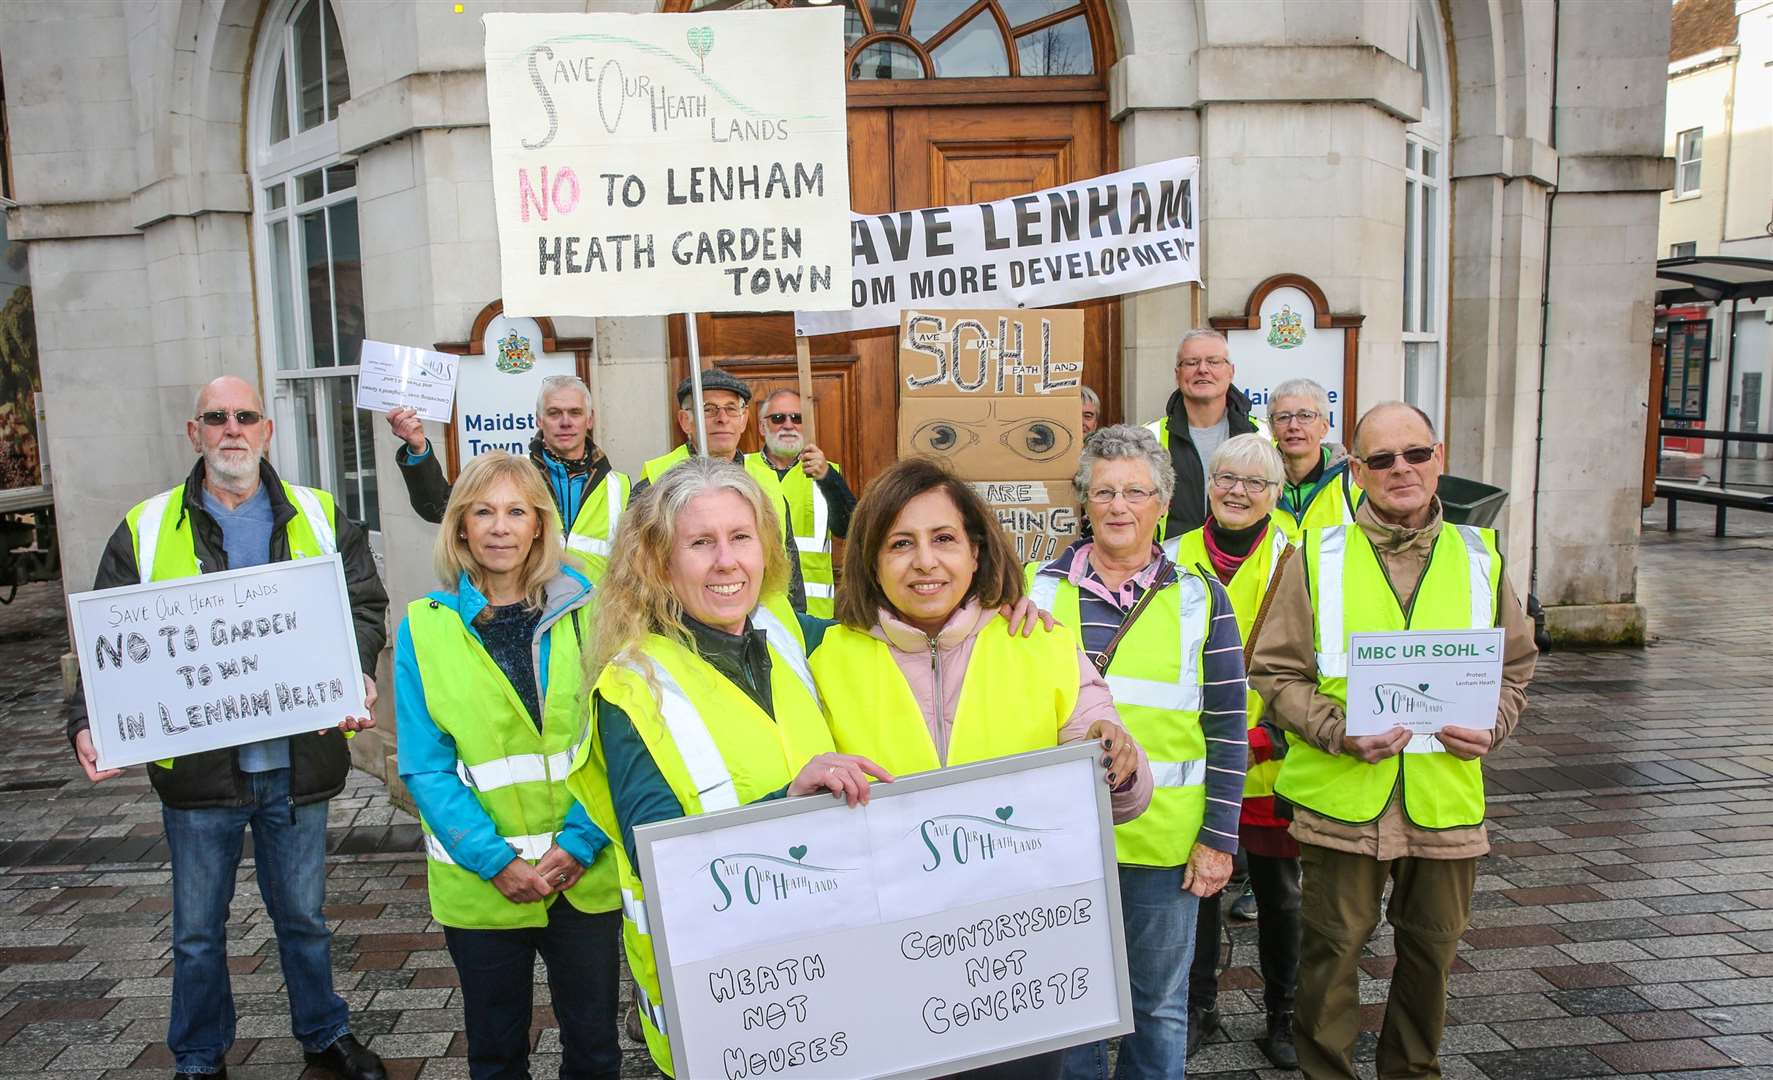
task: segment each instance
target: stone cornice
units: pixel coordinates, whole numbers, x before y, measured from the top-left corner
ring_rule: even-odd
[[[1505,179],[1528,178],[1549,187],[1557,185],[1559,162],[1557,151],[1544,142],[1533,139],[1498,135],[1480,135],[1457,138],[1453,144],[1450,177],[1455,180],[1472,177],[1495,176]]]
[[[1655,193],[1673,188],[1675,165],[1673,158],[1658,156],[1614,155],[1563,156],[1559,163],[1558,189],[1560,193]]]
[[[1348,102],[1369,104],[1409,123],[1421,118],[1421,76],[1397,58],[1373,46],[1347,45],[1339,46],[1270,46],[1206,47],[1195,54],[1199,103]]]
[[[192,176],[167,176],[136,191],[130,199],[130,218],[135,228],[142,229],[163,220],[176,217],[195,217],[208,213],[251,213],[250,178],[244,173],[205,173]]]
[[[131,200],[119,199],[74,203],[21,203],[7,210],[7,239],[14,241],[68,240],[118,236],[139,236],[140,232],[132,223]]]
[[[354,98],[340,107],[338,119],[339,150],[346,154],[359,154],[376,145],[389,142],[418,130],[486,126],[489,122],[484,71],[470,70],[413,73]]]

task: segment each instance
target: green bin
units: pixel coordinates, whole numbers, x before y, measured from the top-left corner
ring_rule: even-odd
[[[1490,527],[1508,500],[1508,492],[1504,489],[1469,479],[1443,474],[1439,481],[1437,492],[1442,504],[1444,518],[1448,523]]]

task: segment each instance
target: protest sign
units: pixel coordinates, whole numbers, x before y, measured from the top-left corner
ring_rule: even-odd
[[[797,334],[813,335],[854,331],[896,324],[901,309],[915,307],[1037,308],[1199,280],[1197,207],[1199,158],[1187,156],[992,202],[850,217],[853,275],[845,310],[819,310],[807,303],[796,314]]]
[[[1379,734],[1401,725],[1414,733],[1406,752],[1433,752],[1442,749],[1433,735],[1446,725],[1493,730],[1499,702],[1504,633],[1499,627],[1474,630],[1418,630],[1390,633],[1357,633],[1350,635],[1346,706],[1346,732],[1353,736]]]
[[[543,378],[579,374],[575,356],[569,351],[546,351],[550,338],[533,318],[513,317],[502,313],[490,316],[480,337],[480,352],[462,357],[453,432],[452,468],[457,470],[473,458],[495,448],[523,457],[539,429],[535,409]]]
[[[365,716],[363,681],[340,555],[327,556],[69,595],[70,619],[99,768],[115,768],[333,727],[348,716]]]
[[[973,481],[1026,562],[1048,560],[1078,534],[1077,504],[1071,483],[1082,449],[1083,314],[1079,311],[977,310],[905,311],[900,334],[898,456],[924,454],[945,458],[961,478]]]
[[[492,165],[505,308],[512,315],[647,315],[705,311],[773,311],[849,304],[847,129],[841,10],[836,8],[676,14],[492,14],[484,16]]]
[[[398,408],[413,408],[423,420],[447,423],[451,416],[458,372],[458,358],[449,354],[366,339],[362,344],[356,404],[359,409],[382,413]]]
[[[1092,743],[946,769],[874,787],[870,804],[853,809],[825,797],[775,800],[634,830],[677,1076],[925,1079],[1131,1031],[1132,1018],[1107,791]]]

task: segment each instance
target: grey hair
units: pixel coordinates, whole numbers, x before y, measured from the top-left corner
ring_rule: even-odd
[[[1101,402],[1098,394],[1091,388],[1086,385],[1080,388],[1080,395],[1084,402],[1096,407],[1099,412],[1102,403]]]
[[[1284,462],[1279,452],[1266,436],[1255,432],[1251,432],[1232,437],[1222,442],[1212,456],[1207,471],[1209,478],[1222,472],[1230,472],[1236,475],[1257,475],[1277,485],[1285,480]]]
[[[1269,407],[1272,411],[1274,400],[1285,397],[1297,397],[1309,400],[1317,411],[1327,418],[1330,412],[1331,406],[1327,391],[1322,385],[1311,379],[1302,377],[1285,380],[1274,387],[1268,393]]]
[[[1182,337],[1177,348],[1178,358],[1182,350],[1190,341],[1201,339],[1210,339],[1225,347],[1229,356],[1229,342],[1225,335],[1219,331],[1209,328],[1194,328],[1187,331]]]
[[[1173,494],[1175,486],[1175,472],[1168,450],[1163,447],[1151,431],[1141,426],[1118,424],[1098,429],[1084,444],[1079,465],[1073,481],[1079,498],[1086,501],[1092,482],[1093,469],[1096,462],[1118,460],[1144,460],[1149,468],[1161,502],[1167,504]]]
[[[545,408],[546,399],[550,394],[563,389],[576,389],[582,394],[587,414],[593,410],[592,394],[587,384],[575,375],[551,375],[542,380],[538,389],[535,410],[536,418],[539,423]]]
[[[771,391],[764,399],[758,413],[760,420],[768,412],[770,403],[784,394],[793,394],[799,398],[800,394],[797,387],[789,386],[784,386]]]
[[[1416,405],[1400,400],[1382,401],[1368,409],[1358,420],[1349,439],[1348,447],[1351,454],[1359,458],[1359,434],[1368,420],[1380,412],[1401,409],[1414,413],[1426,428],[1433,443],[1439,443],[1439,437],[1433,421],[1426,412]]]

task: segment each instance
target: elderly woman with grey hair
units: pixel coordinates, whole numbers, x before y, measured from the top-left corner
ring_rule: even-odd
[[[1220,892],[1232,871],[1245,762],[1243,657],[1231,603],[1217,577],[1204,565],[1177,565],[1153,540],[1176,484],[1170,455],[1150,431],[1125,424],[1102,428],[1086,442],[1075,482],[1093,530],[1049,563],[1029,568],[1031,596],[1075,634],[1085,654],[1106,677],[1125,725],[1149,755],[1156,786],[1147,813],[1116,828],[1116,845],[1136,1031],[1121,1044],[1116,1075],[1125,1079],[1183,1076],[1188,1042],[1187,984],[1200,899]],[[1107,1076],[1106,1042],[1076,1047],[1067,1053],[1065,1076],[1077,1078]]]
[[[1298,1067],[1292,1035],[1292,1015],[1301,938],[1299,849],[1275,809],[1274,784],[1286,746],[1284,735],[1270,724],[1261,723],[1263,701],[1251,689],[1246,698],[1249,762],[1238,829],[1257,909],[1259,955],[1267,1015],[1267,1031],[1257,1045],[1277,1068]],[[1209,517],[1203,526],[1165,544],[1177,562],[1207,567],[1226,587],[1247,657],[1261,631],[1259,613],[1291,548],[1274,508],[1287,475],[1281,453],[1263,436],[1247,433],[1224,442],[1208,464]],[[1219,903],[1202,904],[1196,935],[1199,945],[1190,978],[1191,1034],[1196,1043],[1217,1027]]]

